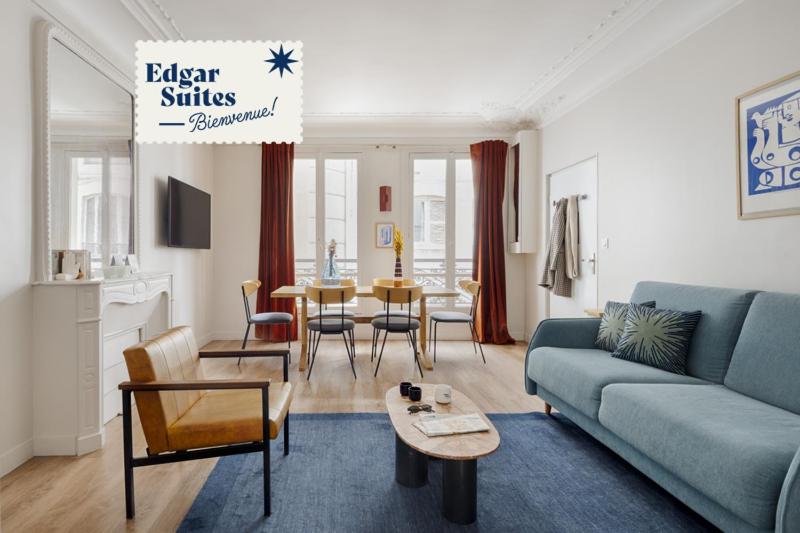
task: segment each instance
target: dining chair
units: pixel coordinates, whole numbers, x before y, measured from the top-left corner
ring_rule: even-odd
[[[446,311],[438,311],[430,314],[428,331],[429,337],[429,353],[430,351],[430,343],[433,342],[433,346],[434,362],[436,362],[436,349],[438,329],[439,323],[465,323],[469,325],[475,353],[477,354],[477,350],[476,345],[479,346],[484,365],[486,362],[481,343],[476,342],[477,336],[474,324],[481,290],[481,286],[480,282],[467,279],[463,279],[458,282],[459,287],[466,292],[472,295],[472,300],[469,314],[460,312]]]
[[[123,353],[130,380],[117,385],[122,392],[123,455],[126,517],[132,519],[135,513],[134,468],[138,467],[246,453],[261,453],[263,458],[263,491],[264,515],[271,515],[270,478],[270,440],[278,438],[283,427],[283,455],[289,454],[289,411],[292,398],[292,386],[288,378],[288,350],[271,350],[199,351],[191,327],[181,326],[170,329],[156,337],[125,349]],[[283,382],[267,379],[206,379],[199,359],[204,358],[241,357],[279,357],[283,359]],[[135,397],[138,416],[147,446],[145,456],[133,457],[132,393]]]
[[[354,334],[355,322],[346,316],[344,305],[355,297],[357,287],[353,285],[335,287],[311,286],[306,286],[305,291],[307,299],[317,303],[320,307],[335,304],[339,306],[337,315],[324,315],[317,313],[315,317],[307,319],[307,327],[314,337],[314,346],[313,351],[310,355],[310,361],[307,380],[310,379],[322,335],[342,335],[355,380],[356,374],[354,365],[355,351],[355,343]]]
[[[404,304],[400,304],[399,309],[389,310],[386,303],[383,304],[381,309],[373,313],[373,318],[376,318],[390,314],[390,316],[405,316],[409,313],[404,308]],[[373,278],[373,286],[379,286],[394,287],[394,278]],[[378,339],[379,330],[373,328],[372,347],[374,353]],[[406,278],[402,280],[402,286],[415,286],[416,284],[415,280]],[[409,334],[407,338],[410,347],[413,345]],[[412,312],[412,318],[419,319],[419,315]]]
[[[414,317],[411,309],[412,303],[419,300],[422,295],[422,286],[391,287],[383,285],[373,285],[372,290],[375,297],[385,304],[386,313],[374,318],[371,323],[377,336],[384,330],[384,337],[374,375],[377,376],[388,333],[403,333],[409,338],[414,356],[414,361],[420,372],[420,376],[424,377],[418,355],[417,344],[417,331],[420,327],[420,320]],[[408,306],[402,315],[392,315],[391,304]],[[377,346],[377,341],[373,346],[371,360],[374,359]]]
[[[290,325],[293,319],[293,314],[282,312],[268,312],[252,314],[249,302],[249,296],[256,292],[261,285],[260,280],[247,280],[242,283],[242,293],[247,323],[246,330],[242,344],[242,351],[246,348],[251,325],[285,325],[288,345],[289,350],[291,350],[291,336]],[[237,366],[241,364],[241,356],[237,362]]]
[[[354,317],[355,313],[350,310],[328,309],[328,305],[320,305],[320,309],[308,318],[315,318],[319,315],[326,316],[338,316],[343,313],[345,317]],[[355,286],[355,280],[344,278],[339,281],[339,286],[346,287]],[[312,285],[316,287],[323,287],[322,280],[318,279],[313,279]]]

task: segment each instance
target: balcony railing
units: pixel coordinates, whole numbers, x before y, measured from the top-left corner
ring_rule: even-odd
[[[418,284],[425,286],[446,287],[447,283],[446,262],[442,259],[432,259],[420,258],[414,260],[414,270],[413,277]],[[468,306],[471,302],[471,295],[463,291],[456,285],[460,279],[472,279],[472,259],[457,259],[455,265],[455,288],[462,294],[454,300],[447,298],[428,298],[428,304],[435,306],[447,306],[448,302],[452,302],[457,306]],[[319,276],[316,266],[316,261],[312,259],[296,259],[295,264],[295,276],[297,285],[311,285]],[[337,266],[342,277],[346,278],[357,279],[357,260],[337,259]]]

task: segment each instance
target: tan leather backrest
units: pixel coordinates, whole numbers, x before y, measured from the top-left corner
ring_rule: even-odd
[[[419,300],[422,294],[422,286],[400,287],[399,288],[380,285],[372,285],[373,294],[379,301],[400,304],[405,304]]]
[[[204,378],[199,362],[199,351],[191,328],[187,326],[180,326],[171,329],[152,339],[139,343],[124,350],[125,360],[131,381],[136,383],[153,381],[188,380],[200,380]],[[140,391],[134,393],[140,419],[150,452],[155,453],[169,449],[167,439],[167,428],[188,410],[202,395],[204,391],[178,391],[144,392]]]

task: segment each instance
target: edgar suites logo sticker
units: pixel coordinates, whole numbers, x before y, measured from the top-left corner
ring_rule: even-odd
[[[302,142],[302,43],[294,41],[138,41],[137,46],[136,77],[136,140],[140,143],[227,143]]]

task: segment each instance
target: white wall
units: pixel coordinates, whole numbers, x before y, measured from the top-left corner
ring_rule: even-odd
[[[32,407],[32,334],[47,334],[36,329],[32,309],[32,248],[33,202],[32,157],[32,42],[34,21],[48,16],[27,0],[5,0],[0,18],[0,56],[5,76],[0,88],[0,100],[3,104],[0,125],[0,191],[0,247],[3,251],[3,260],[0,264],[0,477],[32,457],[33,412]],[[175,273],[174,308],[174,323],[195,325],[201,343],[210,338],[212,263],[210,251],[170,249],[164,245],[163,218],[167,175],[172,175],[212,193],[213,149],[209,146],[148,145],[140,148],[140,167],[141,231],[140,244],[141,266],[145,270],[169,271]],[[115,19],[103,26],[106,34],[120,40],[130,39],[131,49],[135,38],[147,38],[139,26],[139,34],[126,33],[125,39],[113,30]],[[102,40],[83,29],[70,25],[76,32],[103,52]]]
[[[261,149],[259,145],[214,145],[214,188],[212,245],[214,249],[214,309],[213,313],[214,337],[220,339],[240,338],[244,330],[240,285],[243,280],[257,277],[259,233]],[[418,144],[406,138],[403,144],[367,144],[363,141],[348,143],[348,139],[336,139],[336,146],[323,146],[324,150],[362,152],[358,174],[358,263],[360,283],[369,283],[374,277],[387,277],[393,274],[394,259],[392,250],[373,247],[375,222],[393,222],[401,227],[405,235],[411,235],[411,173],[409,164],[411,152],[438,151],[446,153],[454,149],[468,154],[468,145],[475,140],[448,141],[447,147],[433,143]],[[524,279],[524,256],[506,255],[508,285],[509,329],[513,335],[524,338],[525,295],[519,289],[519,280]],[[392,186],[392,212],[380,213],[378,206],[378,188],[382,185]],[[450,335],[466,338],[466,328],[439,331],[442,338]],[[379,309],[374,301],[361,302],[361,312]],[[404,253],[404,272],[411,273],[411,253]],[[317,145],[310,141],[296,148],[296,155]],[[362,328],[360,334],[368,336],[367,329]]]
[[[542,130],[542,171],[544,175],[599,153],[599,236],[610,238],[610,248],[599,250],[599,304],[611,299],[627,301],[637,280],[655,280],[800,293],[800,216],[741,221],[736,216],[736,168],[734,102],[735,96],[797,70],[796,20],[800,17],[800,4],[795,0],[748,0]],[[537,287],[529,305],[527,329],[530,333],[545,315],[544,290]],[[534,287],[541,270],[541,255],[529,257],[527,264],[528,288]],[[755,25],[763,29],[754,34]]]
[[[32,191],[31,168],[32,153],[31,130],[31,37],[32,12],[26,0],[12,0],[3,3],[0,19],[0,62],[3,66],[4,80],[0,87],[0,100],[3,104],[0,125],[0,159],[2,166],[0,173],[0,247],[3,251],[3,259],[0,265],[0,477],[32,455],[32,410],[30,353],[32,290],[30,286],[32,233]]]
[[[197,250],[166,247],[166,209],[167,177],[171,176],[186,182],[212,195],[212,211],[215,201],[213,186],[213,145],[138,144],[140,168],[139,172],[140,222],[140,266],[143,270],[173,272],[173,324],[178,325],[191,325],[200,346],[210,340],[212,327],[213,258],[215,243],[212,239],[212,250]]]

